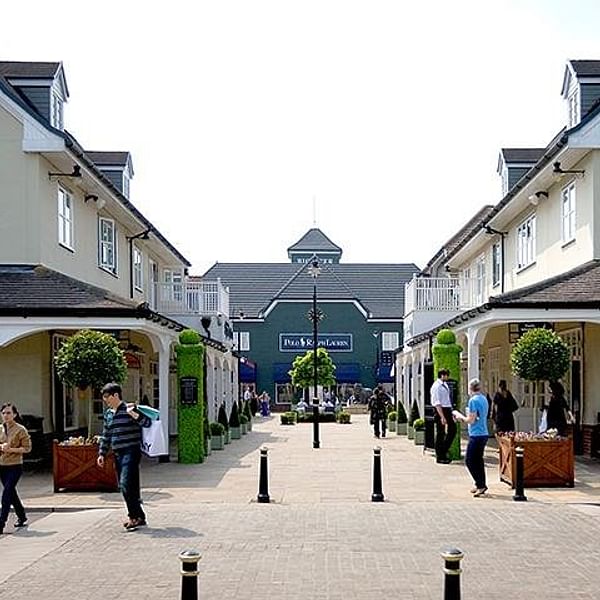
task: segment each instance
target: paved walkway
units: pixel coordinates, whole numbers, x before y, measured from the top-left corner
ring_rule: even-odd
[[[312,450],[312,425],[280,426],[276,418],[256,423],[253,432],[210,456],[205,465],[147,464],[143,471],[144,496],[151,527],[129,534],[119,527],[123,511],[119,494],[53,494],[49,475],[26,475],[21,488],[28,505],[47,512],[27,530],[0,538],[0,599],[18,600],[43,595],[45,600],[74,597],[80,600],[179,598],[178,551],[196,547],[202,554],[199,598],[298,600],[365,599],[384,595],[410,599],[441,598],[443,577],[439,550],[448,543],[466,551],[463,582],[464,598],[567,598],[598,598],[596,573],[599,562],[600,468],[594,463],[578,463],[576,488],[528,490],[529,503],[512,503],[512,490],[497,480],[497,459],[492,449],[488,454],[490,493],[488,498],[473,499],[468,492],[471,483],[462,464],[440,465],[404,437],[395,435],[374,441],[365,415],[353,415],[353,425],[322,424],[322,449]],[[370,503],[372,449],[376,442],[382,446],[385,504]],[[272,505],[256,504],[259,447],[268,446]],[[76,511],[83,506],[101,510]]]

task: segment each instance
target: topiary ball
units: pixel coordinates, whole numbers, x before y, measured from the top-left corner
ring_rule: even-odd
[[[456,343],[456,337],[453,331],[449,329],[442,329],[437,333],[436,338],[436,343],[444,345],[452,344]]]
[[[194,330],[190,329],[184,329],[179,335],[179,340],[180,344],[187,345],[193,345],[198,344],[202,341],[199,333]]]

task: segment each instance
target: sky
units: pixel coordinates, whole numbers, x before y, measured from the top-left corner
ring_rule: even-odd
[[[469,0],[408,2],[379,0],[234,0],[150,2],[104,0],[89,11],[88,4],[69,0],[32,0],[3,6],[0,60],[63,61],[71,97],[65,109],[65,126],[87,150],[130,150],[135,168],[130,200],[192,263],[192,273],[201,274],[216,262],[288,262],[286,250],[315,225],[344,250],[343,262],[416,263],[420,268],[482,205],[498,203],[501,189],[496,167],[500,147],[544,147],[564,124],[566,114],[560,92],[566,59],[600,59],[600,3],[586,0],[500,0],[494,3]]]

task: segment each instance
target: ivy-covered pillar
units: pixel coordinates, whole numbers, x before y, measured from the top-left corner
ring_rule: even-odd
[[[178,398],[178,459],[180,463],[190,464],[203,462],[205,454],[204,443],[204,349],[200,336],[196,331],[189,329],[181,332],[179,336],[179,344],[175,346],[177,360]]]
[[[436,374],[442,369],[447,369],[449,372],[449,378],[447,382],[451,392],[451,399],[453,403],[453,408],[460,409],[460,377],[461,373],[460,356],[463,347],[456,343],[456,337],[453,331],[446,329],[439,331],[436,337],[436,342],[432,345],[432,350],[434,365],[434,373]],[[455,438],[452,443],[448,455],[450,459],[457,460],[461,458],[461,448],[460,444],[461,430],[458,425]]]

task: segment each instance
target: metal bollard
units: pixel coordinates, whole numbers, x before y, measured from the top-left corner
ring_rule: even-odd
[[[181,588],[181,600],[198,600],[198,563],[201,557],[200,553],[195,550],[185,550],[178,555],[181,562],[181,573],[182,577]]]
[[[524,448],[520,446],[515,447],[516,467],[516,474],[515,491],[513,497],[513,501],[527,501],[524,491]]]
[[[444,565],[444,600],[460,600],[461,596],[460,585],[460,575],[462,571],[460,567],[460,562],[465,555],[459,548],[447,548],[442,551],[441,555],[445,562]]]
[[[319,420],[319,402],[318,398],[313,398],[312,405],[313,403],[313,449],[317,449],[320,448]]]
[[[375,447],[373,451],[374,453],[373,476],[373,491],[371,497],[371,502],[384,502],[384,496],[382,490],[382,482],[381,459],[381,447]]]
[[[268,449],[265,447],[260,449],[260,459],[259,482],[259,491],[257,497],[258,503],[270,503],[270,497],[268,491],[268,459],[267,457]]]

